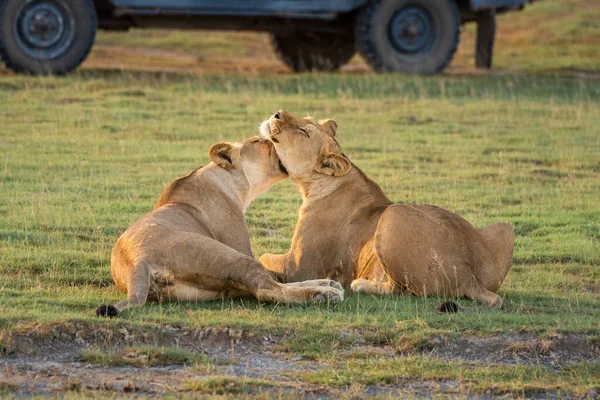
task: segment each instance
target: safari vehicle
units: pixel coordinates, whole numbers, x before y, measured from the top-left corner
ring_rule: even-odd
[[[97,28],[108,30],[127,30],[132,27],[151,28],[236,30],[266,31],[270,33],[274,49],[282,61],[295,71],[333,71],[348,62],[357,50],[376,71],[397,71],[406,73],[427,75],[439,73],[450,63],[458,44],[461,24],[471,21],[478,22],[476,57],[478,67],[490,67],[495,33],[495,13],[515,9],[521,9],[528,0],[218,0],[0,0],[0,58],[6,66],[16,72],[34,74],[66,74],[79,66],[85,59],[93,45]]]

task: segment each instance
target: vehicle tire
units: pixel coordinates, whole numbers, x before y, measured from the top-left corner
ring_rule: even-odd
[[[356,52],[353,35],[338,35],[325,33],[305,32],[297,32],[291,35],[287,35],[271,34],[271,43],[277,55],[282,61],[296,72],[325,71],[335,71],[348,62]]]
[[[18,73],[63,75],[77,68],[87,56],[94,42],[97,26],[97,15],[92,0],[0,0],[0,60],[10,69]]]
[[[356,46],[359,52],[375,71],[382,72],[388,71],[424,75],[438,74],[448,66],[457,48],[460,34],[460,13],[454,0],[372,0],[361,9],[357,17],[355,28]]]

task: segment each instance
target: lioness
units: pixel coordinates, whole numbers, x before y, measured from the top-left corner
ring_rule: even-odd
[[[217,143],[208,150],[211,163],[171,182],[160,196],[152,211],[133,223],[118,240],[113,250],[111,260],[111,274],[118,288],[127,292],[127,299],[112,306],[103,305],[97,309],[98,316],[114,316],[126,309],[143,305],[148,298],[170,300],[211,300],[220,298],[253,295],[260,301],[294,303],[343,299],[343,289],[335,282],[326,279],[287,285],[276,282],[270,273],[252,256],[250,240],[244,217],[244,211],[251,201],[273,184],[287,176],[270,142],[254,137],[239,143]]]
[[[513,251],[514,235],[511,226],[505,223],[497,223],[478,230],[462,218],[446,210],[430,205],[406,205],[392,204],[377,184],[371,180],[343,154],[335,138],[337,125],[332,119],[317,123],[307,118],[298,118],[284,111],[279,111],[260,125],[261,136],[272,141],[283,165],[302,193],[303,201],[290,252],[282,255],[265,254],[260,259],[266,268],[275,272],[282,281],[298,281],[325,277],[336,280],[356,291],[379,293],[407,290],[419,296],[466,296],[480,303],[500,308],[503,300],[496,294],[511,265]]]

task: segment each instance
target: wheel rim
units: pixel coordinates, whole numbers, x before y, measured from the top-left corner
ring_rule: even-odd
[[[430,11],[420,6],[414,5],[410,5],[401,9],[394,14],[391,19],[388,28],[388,33],[390,41],[396,50],[404,54],[415,55],[424,53],[431,49],[437,38],[437,33],[435,27],[434,18]]]
[[[64,54],[74,41],[75,23],[70,7],[61,0],[32,0],[25,3],[17,13],[13,27],[13,33],[21,50],[31,57],[38,60],[49,60]]]

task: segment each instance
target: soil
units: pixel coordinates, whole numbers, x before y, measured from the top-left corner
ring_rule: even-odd
[[[465,393],[465,384],[455,381],[406,378],[396,385],[377,386],[352,385],[347,387],[321,386],[300,381],[296,377],[304,373],[334,368],[337,363],[304,359],[300,356],[278,351],[278,344],[285,340],[285,335],[275,336],[229,328],[204,328],[198,329],[160,324],[151,330],[133,331],[124,325],[101,328],[83,323],[65,321],[46,325],[21,324],[6,332],[1,342],[0,394],[3,390],[19,397],[29,397],[33,395],[63,395],[68,392],[83,391],[109,395],[160,396],[166,394],[189,393],[185,383],[211,378],[232,379],[222,389],[215,389],[215,393],[234,393],[240,379],[254,381],[268,380],[272,385],[248,384],[243,393],[252,394],[266,391],[276,397],[323,398],[378,396],[393,396],[428,397],[432,395],[489,398],[491,393]],[[402,357],[408,354],[422,354],[453,361],[476,361],[488,364],[522,364],[541,365],[557,369],[572,363],[600,360],[600,343],[594,338],[583,335],[557,335],[544,339],[528,334],[515,333],[484,337],[468,336],[431,338],[417,344],[413,347],[363,344],[341,349],[336,353],[341,360],[360,354],[387,357]],[[84,349],[113,350],[142,345],[178,347],[205,354],[210,361],[207,365],[167,365],[156,367],[108,366],[97,365],[83,360],[81,354]],[[532,396],[543,398],[570,398],[569,394],[561,392],[542,392]],[[598,393],[590,393],[590,398],[598,398]]]

